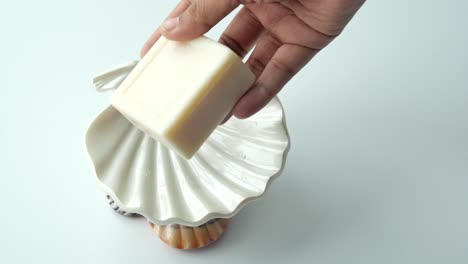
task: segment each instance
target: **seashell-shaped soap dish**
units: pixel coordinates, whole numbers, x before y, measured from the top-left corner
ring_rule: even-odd
[[[272,182],[283,170],[289,148],[289,138],[285,121],[284,112],[279,100],[275,98],[268,105],[255,115],[245,120],[233,118],[225,124],[218,127],[192,159],[185,160],[169,150],[136,128],[111,105],[97,116],[88,129],[86,136],[86,149],[94,168],[98,181],[108,195],[109,203],[115,211],[127,216],[140,215],[145,217],[162,240],[171,246],[186,249],[203,247],[217,240],[223,233],[230,219],[247,203],[262,196]],[[108,71],[93,78],[97,91],[115,90],[138,62],[131,62]]]

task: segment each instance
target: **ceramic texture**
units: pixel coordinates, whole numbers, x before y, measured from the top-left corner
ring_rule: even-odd
[[[229,219],[213,219],[200,226],[194,227],[190,227],[177,224],[161,226],[150,223],[151,227],[163,242],[172,247],[185,250],[192,249],[197,249],[205,247],[218,240],[219,240],[227,228],[229,223]]]
[[[189,226],[199,226],[214,218],[228,218],[233,216],[248,202],[263,195],[273,179],[280,175],[284,167],[289,146],[289,140],[283,110],[279,100],[275,97],[263,110],[246,120],[232,119],[222,126],[218,127],[192,159],[185,160],[169,150],[136,128],[112,106],[104,110],[94,121],[89,128],[86,137],[86,147],[94,167],[98,180],[124,212],[141,214],[151,222],[159,225],[178,224]],[[98,89],[115,89],[119,81],[114,78],[121,78],[131,70],[133,63],[114,69],[95,78],[99,81]]]

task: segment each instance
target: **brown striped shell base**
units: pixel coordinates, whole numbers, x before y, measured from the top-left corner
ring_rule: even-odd
[[[172,247],[180,249],[196,249],[204,247],[218,240],[223,234],[229,223],[229,219],[222,219],[220,218],[211,220],[204,224],[196,227],[185,226],[177,224],[160,226],[150,223],[151,227],[158,235],[162,241]]]
[[[229,219],[223,219],[220,218],[211,220],[204,224],[196,227],[191,227],[177,224],[160,226],[150,223],[152,228],[163,242],[172,247],[182,249],[196,249],[204,247],[218,240],[223,234],[229,223]],[[107,199],[109,204],[114,211],[125,216],[140,216],[137,214],[127,212],[121,209],[119,205],[114,201],[110,195],[107,195]]]

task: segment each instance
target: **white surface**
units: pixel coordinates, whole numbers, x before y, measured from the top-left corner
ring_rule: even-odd
[[[2,94],[0,98],[0,112],[3,118],[0,134],[2,174],[0,242],[0,258],[6,263],[219,263],[468,263],[468,52],[466,2],[460,0],[368,1],[346,32],[312,62],[282,93],[292,140],[292,147],[285,172],[263,199],[244,208],[236,218],[222,241],[201,252],[181,252],[169,249],[154,235],[144,220],[120,217],[110,209],[89,168],[82,145],[85,129],[95,114],[108,104],[109,98],[96,96],[90,81],[93,75],[121,62],[135,59],[143,42],[173,5],[173,1],[59,1],[7,1],[0,8]],[[210,36],[214,37],[221,31],[218,27]]]
[[[262,196],[271,184],[283,171],[288,152],[289,141],[283,108],[277,97],[259,112],[248,119],[242,120],[232,118],[222,126],[218,127],[191,160],[185,160],[135,127],[119,112],[114,107],[110,106],[97,116],[86,132],[86,149],[97,178],[102,185],[104,191],[112,197],[123,211],[142,215],[151,222],[159,225],[180,224],[197,227],[214,218],[231,218],[249,202]],[[101,76],[113,76],[123,71],[119,67]],[[115,78],[108,78],[107,83],[114,83]]]
[[[190,159],[227,115],[238,100],[255,81],[255,76],[236,54],[228,48],[209,38],[201,37],[191,41],[183,42],[170,41],[162,36],[111,96],[111,104],[137,127],[170,149],[186,159]]]

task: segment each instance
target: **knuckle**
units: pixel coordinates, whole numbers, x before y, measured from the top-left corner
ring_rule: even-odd
[[[205,29],[209,29],[211,27],[210,23],[206,20],[207,16],[207,4],[203,1],[192,1],[191,5],[190,6],[187,10],[187,11],[186,15],[190,17],[191,21],[192,22],[197,24]]]
[[[204,5],[205,5],[203,1],[193,1],[190,6],[187,12],[188,15],[195,19],[200,19],[203,15],[204,9]]]
[[[261,106],[263,106],[267,102],[273,98],[276,94],[276,92],[272,89],[270,89],[264,85],[259,84],[259,85],[257,88],[259,91],[261,95]]]
[[[288,76],[294,76],[297,72],[299,70],[282,61],[278,59],[274,58],[272,58],[270,62],[271,65],[279,71],[287,75]]]
[[[225,44],[227,46],[237,54],[238,56],[243,57],[244,57],[247,52],[247,50],[238,42],[227,34],[223,34],[220,38],[221,43]]]
[[[264,70],[266,66],[266,64],[260,59],[256,57],[250,57],[248,63],[249,67],[256,76],[259,76]]]
[[[182,0],[182,1],[186,6],[190,6],[192,4],[192,0]]]
[[[277,49],[283,45],[283,42],[277,38],[277,37],[272,34],[268,34],[268,40],[275,49]]]
[[[262,24],[252,11],[246,8],[247,9],[243,9],[239,14],[240,14],[240,18],[244,21],[252,28],[259,31],[263,31],[263,27],[264,28]]]
[[[321,50],[326,47],[329,43],[333,41],[336,37],[335,35],[331,35],[324,33],[321,31],[314,29],[312,30],[316,31],[310,34],[309,35],[310,39],[309,39],[307,47],[308,46],[314,49]]]

